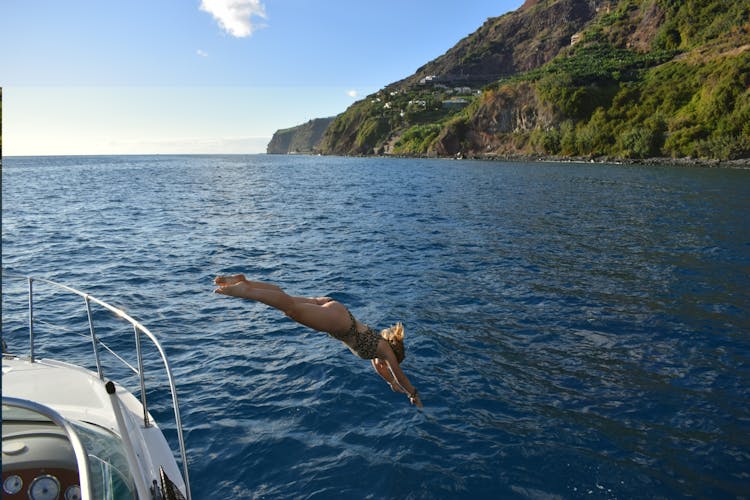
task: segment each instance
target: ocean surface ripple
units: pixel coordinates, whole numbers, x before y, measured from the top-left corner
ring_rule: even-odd
[[[195,498],[686,498],[750,497],[750,171],[609,165],[255,156],[164,156],[4,158],[2,176],[3,271],[58,280],[125,308],[162,339],[177,377]],[[277,283],[295,295],[329,295],[347,304],[357,317],[377,328],[404,321],[408,356],[403,366],[423,397],[425,408],[419,412],[337,342],[298,325],[262,305],[211,294],[213,275],[234,272]],[[12,285],[3,279],[3,338],[11,346],[25,342],[24,334],[6,325],[14,316],[4,305]],[[151,413],[168,418],[157,400]]]

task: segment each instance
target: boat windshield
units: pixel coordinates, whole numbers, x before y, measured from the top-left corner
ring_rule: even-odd
[[[99,426],[84,422],[67,420],[72,424],[88,455],[92,497],[97,499],[114,500],[137,498],[135,484],[131,475],[122,441],[118,436]],[[5,424],[12,421],[46,425],[57,425],[48,417],[36,411],[30,409],[3,405],[2,410],[3,427],[5,431]]]
[[[74,422],[73,424],[89,456],[89,466],[91,478],[91,488],[93,497],[111,500],[137,497],[135,485],[131,475],[123,445],[121,439],[104,428],[83,422]]]

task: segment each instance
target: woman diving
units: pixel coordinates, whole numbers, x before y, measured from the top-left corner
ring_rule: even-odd
[[[404,332],[401,323],[381,331],[379,335],[371,328],[355,319],[349,310],[342,304],[328,297],[307,298],[287,295],[278,285],[247,280],[243,274],[230,276],[219,276],[213,281],[218,287],[214,293],[257,301],[277,309],[290,318],[303,325],[318,331],[324,332],[347,345],[354,354],[364,359],[369,359],[377,373],[389,384],[392,390],[407,394],[410,402],[420,408],[423,406],[418,393],[400,367],[405,355],[403,339]]]

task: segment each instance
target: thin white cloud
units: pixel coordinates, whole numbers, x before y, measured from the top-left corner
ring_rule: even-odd
[[[352,98],[357,98],[359,94],[357,90],[349,90],[348,92],[347,90],[347,95]]]
[[[208,57],[208,53],[201,49],[197,49],[196,52],[197,55],[201,57]]]
[[[233,36],[238,37],[245,37],[249,36],[257,29],[264,26],[253,23],[252,17],[255,16],[266,19],[266,13],[264,4],[259,0],[201,0],[200,9],[211,14],[223,29]]]

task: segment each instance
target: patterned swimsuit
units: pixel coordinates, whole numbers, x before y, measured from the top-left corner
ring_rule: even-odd
[[[352,353],[363,359],[373,359],[377,357],[377,347],[381,337],[369,327],[365,332],[359,332],[356,328],[356,321],[350,311],[348,311],[352,323],[351,327],[347,332],[342,335],[336,335],[328,333],[333,337],[346,343]]]

